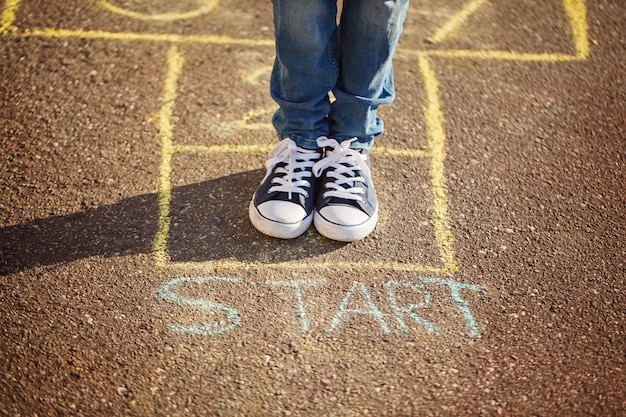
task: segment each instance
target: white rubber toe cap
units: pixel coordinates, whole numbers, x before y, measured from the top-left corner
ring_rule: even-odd
[[[362,239],[368,235],[375,229],[378,219],[378,210],[375,211],[371,217],[357,209],[337,206],[329,207],[321,208],[320,212],[315,214],[314,219],[314,224],[319,233],[327,238],[339,241],[350,242]]]
[[[327,206],[320,210],[319,214],[329,222],[333,223],[339,226],[354,226],[359,225],[369,220],[369,216],[365,213],[357,208],[342,206]]]
[[[265,234],[274,237],[285,239],[292,239],[304,234],[313,221],[313,214],[307,216],[305,210],[301,207],[293,203],[278,201],[270,201],[263,203],[257,207],[252,200],[249,206],[249,216],[252,223],[256,229]]]
[[[257,206],[259,214],[269,220],[280,223],[290,224],[302,222],[307,215],[305,210],[300,206],[291,202],[285,201],[277,201],[273,200],[271,201],[267,201]]]

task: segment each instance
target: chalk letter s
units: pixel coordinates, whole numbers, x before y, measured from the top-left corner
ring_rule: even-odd
[[[194,327],[187,327],[180,324],[171,324],[168,326],[172,331],[184,333],[189,333],[207,336],[210,335],[216,335],[228,332],[232,330],[240,324],[240,319],[238,311],[234,308],[224,304],[215,303],[207,300],[186,298],[174,292],[181,284],[188,283],[203,284],[211,281],[235,283],[242,283],[242,279],[215,277],[202,277],[198,278],[177,278],[160,287],[156,291],[157,295],[163,300],[178,304],[193,306],[203,310],[216,312],[225,315],[225,323],[216,324],[206,322]]]

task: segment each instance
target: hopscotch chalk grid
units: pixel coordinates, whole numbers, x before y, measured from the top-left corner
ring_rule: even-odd
[[[273,41],[265,39],[249,39],[219,35],[117,32],[93,30],[50,28],[22,28],[15,25],[21,5],[29,0],[5,0],[0,17],[0,36],[31,38],[65,38],[157,42],[169,44],[166,62],[166,73],[162,90],[162,104],[155,118],[161,150],[161,160],[158,178],[158,230],[153,242],[153,250],[156,262],[160,267],[181,271],[238,269],[251,266],[258,269],[293,269],[297,270],[334,268],[365,271],[371,269],[445,276],[451,278],[458,269],[453,248],[453,239],[449,224],[444,165],[446,154],[445,118],[440,101],[440,86],[432,62],[432,58],[494,60],[532,62],[585,61],[590,53],[585,0],[560,0],[566,16],[574,49],[574,53],[533,53],[483,49],[432,50],[400,49],[397,54],[416,58],[425,96],[422,118],[426,127],[427,149],[401,149],[378,147],[374,150],[392,157],[420,158],[428,162],[430,211],[434,237],[441,261],[440,265],[364,260],[357,262],[338,261],[331,264],[311,262],[254,263],[239,261],[171,262],[167,251],[170,232],[172,193],[172,161],[174,155],[187,153],[220,154],[228,153],[255,154],[268,152],[272,145],[185,145],[176,143],[172,118],[184,62],[178,46],[183,44],[273,46]],[[416,277],[414,281],[402,282],[391,280],[384,283],[390,313],[382,312],[372,300],[364,283],[356,282],[345,292],[338,309],[327,330],[335,331],[348,316],[356,314],[371,316],[383,333],[390,333],[389,320],[394,320],[403,334],[408,331],[408,320],[418,324],[429,334],[438,334],[437,325],[418,316],[416,312],[429,303],[430,294],[426,289],[434,286],[448,288],[451,305],[464,317],[467,336],[479,337],[480,329],[460,291],[482,291],[482,286],[457,282],[449,279]],[[195,326],[170,325],[171,331],[208,335],[225,333],[240,325],[239,313],[235,308],[223,304],[183,297],[175,291],[184,284],[216,282],[245,285],[246,281],[238,278],[177,278],[157,289],[157,296],[168,302],[221,313],[224,317],[222,326],[209,323]],[[173,21],[194,18],[214,11],[219,5],[219,0],[197,0],[195,9],[182,12],[144,13],[127,10],[112,0],[96,0],[103,11],[142,21]],[[430,43],[437,45],[456,32],[478,10],[489,0],[469,0],[455,13],[444,13],[445,21],[427,38]],[[303,281],[266,281],[263,285],[290,288],[294,291],[299,332],[310,330],[301,288],[321,284],[323,280]],[[409,289],[422,294],[421,303],[400,306],[396,300],[394,289]],[[235,125],[242,129],[267,129],[267,124],[254,125],[246,122],[256,116],[250,111]],[[367,309],[351,309],[348,305],[355,296],[362,300]],[[437,15],[441,12],[413,10],[413,12]]]

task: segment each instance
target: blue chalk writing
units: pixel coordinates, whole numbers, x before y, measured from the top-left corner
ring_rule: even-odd
[[[180,286],[186,283],[190,283],[201,284],[209,282],[214,282],[243,283],[241,279],[234,278],[212,277],[202,277],[200,278],[177,278],[158,288],[156,292],[163,300],[177,304],[192,306],[207,311],[217,312],[225,315],[225,323],[202,323],[197,326],[187,327],[180,324],[172,324],[168,326],[173,332],[189,333],[207,336],[213,335],[217,335],[231,331],[240,324],[240,319],[238,311],[234,308],[225,304],[215,303],[207,300],[187,298],[176,293],[175,290]]]
[[[467,334],[471,337],[480,338],[480,329],[474,318],[466,301],[461,298],[460,293],[462,289],[473,291],[482,291],[483,287],[479,285],[474,285],[462,283],[455,281],[436,278],[421,277],[417,277],[418,280],[427,284],[434,284],[447,287],[450,291],[450,295],[454,303],[461,312],[466,320],[466,324]]]
[[[409,329],[404,317],[407,316],[417,323],[423,326],[429,334],[437,334],[438,330],[433,324],[417,315],[416,311],[429,305],[430,301],[430,293],[426,290],[424,286],[413,283],[391,281],[387,281],[384,285],[386,289],[388,302],[403,333],[408,333]],[[420,292],[423,297],[424,301],[416,304],[410,304],[404,307],[399,306],[395,295],[394,288],[398,286],[411,289],[416,292]]]
[[[305,308],[302,295],[301,286],[314,286],[325,281],[326,280],[321,279],[319,280],[304,280],[282,281],[265,281],[264,285],[270,285],[293,287],[296,297],[296,319],[300,319],[300,332],[309,332],[309,326]]]
[[[374,317],[380,325],[383,333],[386,334],[390,333],[389,329],[384,319],[385,315],[378,309],[371,299],[371,297],[367,289],[363,283],[358,282],[354,282],[350,290],[348,290],[340,304],[338,311],[331,323],[329,330],[329,332],[333,332],[339,325],[344,315],[348,313],[353,314],[369,315]],[[350,299],[353,295],[358,286],[360,290],[364,301],[368,308],[367,310],[351,309],[347,309],[346,307]]]
[[[410,324],[415,323],[423,327],[428,334],[439,334],[439,327],[420,316],[420,311],[430,307],[433,285],[448,289],[453,308],[457,309],[465,320],[465,333],[471,337],[479,338],[481,330],[472,313],[468,304],[461,296],[461,290],[482,291],[484,287],[445,279],[426,277],[416,277],[410,281],[402,281],[390,280],[383,283],[390,312],[379,309],[372,299],[370,292],[363,282],[354,281],[351,287],[346,291],[330,324],[328,331],[333,332],[352,315],[363,315],[371,317],[378,323],[383,334],[390,334],[387,317],[394,317],[402,333],[408,333]],[[187,306],[218,315],[219,319],[190,326],[177,323],[168,325],[169,329],[175,332],[208,336],[220,335],[231,331],[239,326],[241,322],[239,311],[235,308],[223,303],[184,296],[179,293],[184,285],[195,285],[220,283],[241,284],[251,284],[251,282],[237,278],[211,277],[196,277],[194,278],[175,278],[156,290],[156,295],[166,302]],[[278,286],[292,289],[295,296],[295,318],[301,332],[309,332],[311,328],[303,294],[303,288],[316,286],[325,282],[324,278],[315,280],[268,280],[261,283],[267,286]]]

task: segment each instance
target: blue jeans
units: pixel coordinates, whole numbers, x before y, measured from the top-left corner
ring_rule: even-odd
[[[309,149],[317,149],[316,139],[321,136],[331,137],[340,141],[357,137],[351,148],[369,148],[373,143],[375,137],[384,131],[383,121],[377,116],[378,105],[391,103],[395,96],[392,60],[405,18],[409,0],[345,0],[339,26],[336,22],[337,0],[273,0],[274,20],[276,43],[276,57],[271,78],[270,91],[279,108],[274,115],[272,121],[280,139],[291,138],[298,146]],[[331,90],[336,100],[331,103],[329,96]]]

